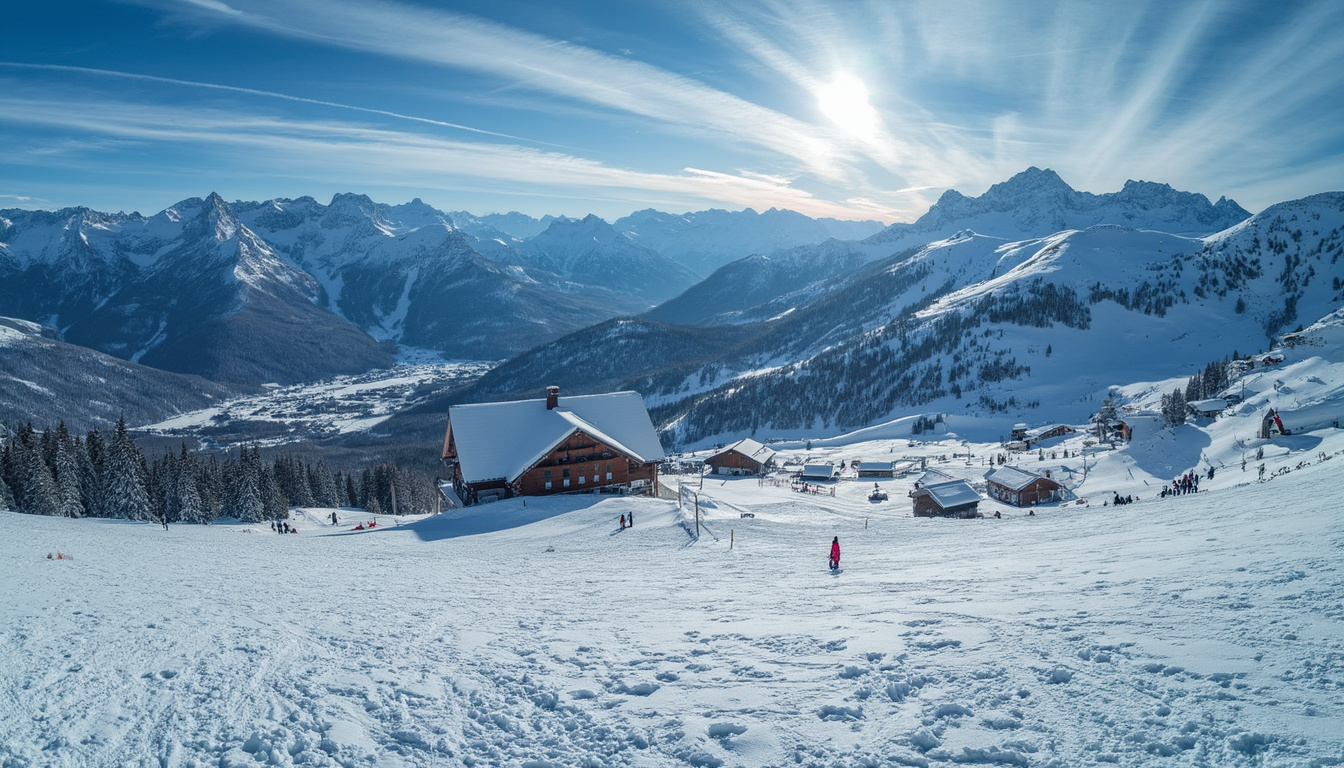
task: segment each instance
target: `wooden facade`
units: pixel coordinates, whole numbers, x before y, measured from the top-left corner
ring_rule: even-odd
[[[764,473],[773,463],[775,452],[757,441],[748,438],[739,441],[716,454],[705,459],[704,463],[716,474],[747,474],[754,475]]]
[[[987,486],[986,493],[992,498],[1012,506],[1025,507],[1059,501],[1063,499],[1063,490],[1060,484],[1049,478],[1036,475],[1020,470],[1012,469],[1010,474],[1001,470],[991,471],[986,477]]]
[[[979,497],[969,485],[963,481],[951,481],[922,487],[915,490],[911,494],[913,501],[913,515],[917,517],[944,517],[973,518],[979,515],[978,509]]]
[[[451,504],[471,504],[513,497],[583,492],[622,492],[641,489],[657,493],[658,465],[664,455],[639,393],[627,392],[571,397],[562,406],[558,387],[548,387],[545,400],[518,401],[463,405],[450,408],[442,455],[451,480],[452,491],[443,493]]]

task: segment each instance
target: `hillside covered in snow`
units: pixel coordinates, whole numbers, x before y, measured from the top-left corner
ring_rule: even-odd
[[[36,517],[0,511],[0,557],[9,591],[0,608],[0,762],[6,765],[344,765],[913,766],[1328,766],[1344,761],[1344,577],[1337,511],[1344,431],[1307,417],[1344,406],[1344,315],[1307,328],[1278,367],[1248,374],[1243,404],[1215,418],[1165,429],[1151,408],[1173,381],[1134,382],[1116,391],[1119,409],[1135,428],[1131,443],[1104,443],[1081,430],[1007,457],[1009,465],[1062,479],[1067,499],[1026,510],[983,499],[977,520],[913,518],[908,495],[919,474],[881,481],[890,499],[870,501],[871,482],[849,475],[802,490],[784,471],[768,479],[666,475],[662,484],[678,501],[584,495],[509,500],[423,518],[379,518],[354,510],[292,510],[297,535],[275,535],[263,524],[173,525]],[[1003,447],[976,437],[977,421],[953,416],[915,439],[897,423],[857,433],[774,445],[786,470],[807,461],[897,460],[977,482]],[[1163,498],[1159,489],[1187,471],[1201,474],[1200,492]],[[1255,437],[1268,406],[1280,408],[1293,434]],[[823,565],[832,536],[842,544],[840,573]]]

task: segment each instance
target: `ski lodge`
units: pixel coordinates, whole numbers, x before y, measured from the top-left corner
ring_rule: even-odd
[[[1023,423],[1015,424],[1010,435],[1010,442],[1017,442],[1024,443],[1028,448],[1033,444],[1052,438],[1075,432],[1074,428],[1068,425],[1060,424],[1029,428]]]
[[[987,493],[989,497],[1010,505],[1021,507],[1062,500],[1063,496],[1063,487],[1051,479],[1013,467],[1003,466],[988,471],[984,476],[987,483]]]
[[[946,517],[973,518],[978,516],[978,506],[981,498],[966,480],[947,480],[940,482],[922,485],[910,493],[913,499],[913,514],[917,517]]]
[[[860,478],[894,478],[894,466],[892,462],[888,461],[884,462],[880,461],[861,461],[857,463],[857,476]]]
[[[834,463],[827,462],[825,463],[815,463],[805,464],[799,476],[799,480],[816,482],[833,480],[836,474],[836,469]]]
[[[547,387],[545,399],[450,406],[442,457],[451,472],[451,487],[442,486],[448,503],[461,506],[513,497],[579,492],[657,492],[657,467],[665,455],[640,394],[630,391],[559,398],[559,387]]]
[[[1228,402],[1223,399],[1206,399],[1187,403],[1187,406],[1192,415],[1198,418],[1212,418],[1222,413],[1228,406]]]
[[[776,451],[750,438],[744,438],[704,460],[712,473],[722,475],[757,475],[762,474],[773,465]]]

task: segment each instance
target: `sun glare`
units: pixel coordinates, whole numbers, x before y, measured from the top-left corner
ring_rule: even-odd
[[[819,89],[816,95],[821,112],[845,132],[864,139],[871,139],[875,135],[878,122],[877,114],[869,102],[869,93],[864,83],[853,75],[842,74]]]

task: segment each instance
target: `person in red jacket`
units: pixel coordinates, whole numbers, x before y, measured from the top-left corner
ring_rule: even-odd
[[[837,536],[833,538],[830,553],[830,568],[834,570],[838,569],[840,561],[840,547]]]

